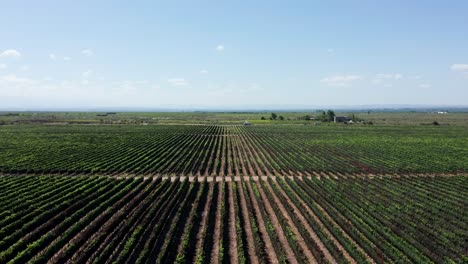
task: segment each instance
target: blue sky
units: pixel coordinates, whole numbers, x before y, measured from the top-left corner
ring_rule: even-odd
[[[192,1],[19,1],[1,1],[0,32],[0,95],[3,107],[109,107],[195,107],[304,106],[398,104],[443,105],[468,105],[468,1]]]

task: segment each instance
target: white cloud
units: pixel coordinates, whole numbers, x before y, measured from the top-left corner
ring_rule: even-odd
[[[69,57],[63,57],[63,58],[64,61],[68,61],[72,59]]]
[[[27,65],[24,65],[20,67],[20,70],[23,71],[27,71],[31,68]]]
[[[158,90],[159,86],[153,83],[142,81],[89,82],[89,83],[78,80],[73,81],[69,80],[58,80],[50,78],[33,79],[21,77],[14,75],[0,75],[0,98],[6,98],[6,104],[11,106],[20,105],[25,106],[25,102],[43,105],[60,105],[65,107],[89,105],[98,106],[133,105],[138,106],[143,105],[152,106],[158,99],[162,104],[161,94],[165,94],[165,90]],[[177,101],[180,95],[175,93],[170,100]],[[168,100],[165,96],[163,100]]]
[[[216,50],[222,52],[220,51],[224,51],[225,47],[222,45],[218,45],[216,48]]]
[[[454,64],[451,66],[451,70],[454,71],[462,73],[464,76],[468,78],[468,64]]]
[[[400,73],[380,73],[375,75],[372,81],[373,84],[378,84],[382,83],[386,81],[395,80],[399,80],[403,79],[404,75]]]
[[[256,83],[251,83],[245,88],[240,90],[240,92],[246,93],[247,92],[259,92],[264,91],[264,88],[260,86]]]
[[[326,85],[333,86],[346,86],[352,82],[358,80],[362,79],[362,76],[356,75],[343,75],[341,76],[334,76],[323,78],[323,79],[319,81],[326,84]]]
[[[451,70],[461,72],[468,72],[468,64],[454,64],[451,66]]]
[[[16,75],[12,74],[8,75],[2,76],[0,78],[0,82],[5,82],[19,84],[32,84],[36,82],[32,80],[31,79],[18,77]]]
[[[21,53],[16,50],[12,49],[7,49],[9,50],[6,50],[0,53],[0,58],[5,58],[9,57],[13,58],[17,58],[21,57]]]
[[[82,73],[82,77],[87,79],[88,78],[92,75],[93,72],[90,70],[88,70]]]
[[[56,59],[56,55],[52,53],[51,54],[50,52],[49,57],[51,60],[55,60]]]
[[[422,88],[430,88],[433,86],[429,84],[420,84],[419,87]]]
[[[206,69],[202,69],[200,72],[200,74],[208,74],[208,71]]]
[[[94,52],[93,51],[89,49],[85,49],[84,51],[83,49],[81,53],[86,56],[90,56],[94,55]]]
[[[190,84],[184,79],[182,78],[171,78],[167,80],[168,82],[169,83],[174,86],[186,86]]]
[[[7,64],[1,63],[0,64],[0,69],[6,69],[7,68]]]
[[[378,79],[391,79],[398,80],[403,78],[403,75],[399,73],[391,74],[385,74],[379,73],[381,74],[376,74],[375,78]]]

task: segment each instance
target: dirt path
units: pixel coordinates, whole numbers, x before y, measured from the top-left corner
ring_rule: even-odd
[[[241,165],[242,171],[242,175],[240,174],[238,175],[243,176],[249,176],[249,171],[248,173],[247,168],[244,162],[244,161],[241,149],[240,150],[239,144],[238,137],[234,137],[235,139],[235,145],[236,151],[234,152],[238,154],[239,162],[240,167]]]
[[[125,194],[117,201],[112,204],[109,204],[109,207],[101,212],[98,216],[91,220],[86,226],[77,233],[63,246],[50,258],[49,262],[56,262],[58,261],[63,262],[66,255],[71,254],[67,252],[77,244],[81,244],[81,246],[75,248],[73,253],[79,250],[84,243],[91,237],[96,235],[100,235],[108,226],[111,223],[117,218],[124,213],[126,213],[130,206],[134,205],[143,194],[142,188],[146,186],[139,184],[138,186],[134,186],[133,190]],[[92,211],[91,211],[76,222],[80,222],[87,218]],[[91,230],[100,225],[102,225],[98,231],[92,232]],[[49,247],[40,251],[36,256],[40,255],[48,249]],[[111,214],[112,208],[116,209],[117,214]],[[61,238],[59,237],[49,244],[52,245]]]
[[[287,203],[292,207],[294,212],[298,218],[304,226],[311,237],[315,242],[322,252],[327,260],[331,263],[336,263],[336,261],[315,232],[308,223],[305,218],[305,217],[301,212],[291,200],[289,196],[288,197],[281,186],[279,191]],[[334,243],[340,250],[344,254],[346,259],[351,263],[356,263],[354,260],[335,239],[331,234],[315,215],[311,210],[300,197],[296,196],[301,203],[302,210],[306,210],[309,215],[315,220],[328,236],[332,239]]]
[[[297,228],[295,224],[292,219],[283,205],[284,200],[280,201],[276,194],[272,188],[268,180],[265,185],[267,189],[272,195],[273,200],[277,205],[282,214],[287,220],[290,227],[292,231],[296,237],[302,252],[307,259],[312,263],[317,263],[312,253],[307,246],[300,232]],[[281,192],[282,191],[280,188],[280,192],[283,196],[282,199],[286,198],[286,200],[290,206],[292,205],[296,215],[304,226],[310,228],[307,224],[305,220],[303,215],[299,213],[299,210],[291,203],[290,199]],[[328,258],[327,253],[325,255],[330,263],[336,262],[332,257]],[[310,231],[308,230],[311,236]]]
[[[200,172],[201,175],[205,177],[209,176],[209,169],[212,162],[212,157],[215,150],[216,142],[217,141],[213,138],[215,137],[209,137],[208,143],[206,151],[206,155],[203,160],[204,164],[203,162],[204,165],[206,161],[206,167],[203,172]]]
[[[221,138],[220,155],[220,159],[221,159],[220,163],[219,176],[223,177],[224,175],[225,177],[225,171],[226,161],[225,163],[226,155],[226,137],[222,136]],[[215,170],[216,172],[216,167]]]
[[[253,143],[252,143],[247,140],[246,140],[244,136],[242,136],[242,139],[246,146],[248,153],[252,159],[257,171],[257,174],[260,176],[266,176],[271,174],[267,168],[263,163],[263,160],[260,158],[255,149],[253,146]],[[263,166],[262,166],[260,166],[260,163],[262,163]],[[262,168],[262,167],[263,167],[263,171]]]
[[[261,213],[259,205],[251,186],[250,183],[247,183],[249,193],[250,193],[251,200],[254,211],[257,217],[259,223],[258,226],[265,245],[265,250],[269,258],[270,263],[279,263],[279,261],[272,243],[265,226],[265,222]]]
[[[244,194],[243,189],[243,188],[241,181],[239,185],[238,183],[239,195],[240,207],[242,215],[244,216],[244,226],[245,232],[247,239],[247,246],[249,257],[248,255],[249,262],[253,264],[257,264],[259,263],[258,258],[255,251],[255,244],[252,232],[252,229],[251,224],[249,218],[249,214],[247,205]]]
[[[249,156],[246,151],[242,143],[243,143],[238,137],[238,142],[240,142],[240,148],[241,148],[244,155],[245,159],[244,159],[247,164],[249,173],[250,173],[250,176],[252,176],[256,175],[255,169],[251,162],[249,158]]]
[[[228,182],[227,185],[229,189],[228,200],[229,198],[229,209],[228,207],[229,213],[229,251],[230,259],[231,263],[238,263],[238,253],[237,249],[238,245],[237,243],[236,228],[235,211],[234,202],[233,191],[234,191],[232,182]]]
[[[277,234],[280,241],[281,245],[285,252],[288,262],[294,264],[298,264],[298,262],[292,249],[286,237],[286,235],[275,213],[273,208],[270,203],[261,183],[258,183],[257,186],[259,191],[266,210],[267,210],[267,212],[270,217],[271,222]],[[301,235],[298,232],[299,236]],[[286,217],[287,213],[286,215],[283,215]]]
[[[211,259],[210,263],[218,263],[219,261],[219,253],[221,237],[221,225],[222,221],[221,216],[221,205],[223,202],[224,189],[222,187],[218,193],[217,201],[217,205],[218,203],[215,219],[215,224],[213,238],[213,247],[211,255]]]
[[[315,203],[315,204],[319,210],[323,213],[332,224],[339,229],[342,234],[355,246],[357,250],[361,252],[367,259],[370,263],[376,263],[357,243],[357,242],[348,235],[333,219],[319,204]],[[302,203],[304,207],[308,212],[313,213],[309,207],[301,200]],[[340,245],[338,248],[346,252],[346,250],[338,243]],[[348,221],[348,222],[351,226],[352,223]],[[327,231],[329,230],[327,229],[323,229]],[[318,223],[322,224],[321,222]],[[316,218],[315,214],[314,215]]]
[[[254,156],[254,160],[258,168],[260,169],[260,164],[258,164],[257,160],[260,161],[263,168],[264,169],[259,171],[259,172],[263,173],[258,175],[271,175],[271,173],[268,168],[269,167],[265,166],[265,163],[267,160],[261,151],[257,151],[255,143],[252,140],[248,135],[242,136],[243,141],[247,143],[246,145],[251,147],[247,147],[248,150],[251,155]],[[259,152],[262,156],[262,159],[259,154]],[[262,172],[265,171],[265,173]]]
[[[213,193],[214,185],[213,183],[209,183],[209,187],[208,196],[205,202],[200,222],[200,225],[199,230],[196,236],[196,241],[194,258],[191,262],[195,263],[198,255],[203,251],[202,244],[203,243],[206,232],[208,217],[210,208],[210,204],[212,197]]]
[[[232,167],[233,160],[231,160],[232,155],[231,154],[231,140],[228,133],[229,133],[228,130],[225,131],[226,135],[226,146],[227,150],[226,155],[227,153],[227,176],[231,177],[233,176]]]

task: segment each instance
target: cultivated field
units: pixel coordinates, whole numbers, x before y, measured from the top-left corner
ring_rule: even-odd
[[[467,260],[468,216],[462,208],[467,208],[468,178],[463,176],[443,177],[380,177],[376,178],[358,177],[338,180],[325,178],[270,178],[264,181],[213,182],[164,181],[160,179],[148,180],[133,178],[119,180],[103,177],[10,176],[0,178],[1,199],[0,244],[0,263],[43,263],[47,262],[68,263],[222,263],[392,263],[459,263]]]
[[[327,124],[318,126],[287,123],[248,126],[220,124],[136,125],[78,125],[50,124],[0,125],[0,263],[462,263],[468,261],[468,132],[466,126],[450,125],[431,126],[423,125],[357,125]]]
[[[350,173],[381,174],[414,173],[454,173],[467,172],[468,164],[468,128],[455,126],[434,127],[418,126],[401,127],[391,126],[317,126],[285,125],[227,126],[210,125],[104,126],[48,126],[44,125],[28,126],[0,126],[0,171],[4,173],[46,173],[126,175],[172,176],[307,176],[325,173],[345,174]]]

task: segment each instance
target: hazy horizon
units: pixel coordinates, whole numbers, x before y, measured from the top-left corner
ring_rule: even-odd
[[[0,110],[17,109],[171,108],[182,109],[259,109],[302,108],[343,106],[347,107],[396,105],[415,106],[466,107],[468,99],[468,2],[460,1],[345,1],[312,2],[308,1],[257,1],[253,3],[245,1],[228,2],[222,1],[137,1],[129,3],[123,1],[99,2],[86,0],[77,2],[65,1],[15,2],[2,3],[0,55]]]

